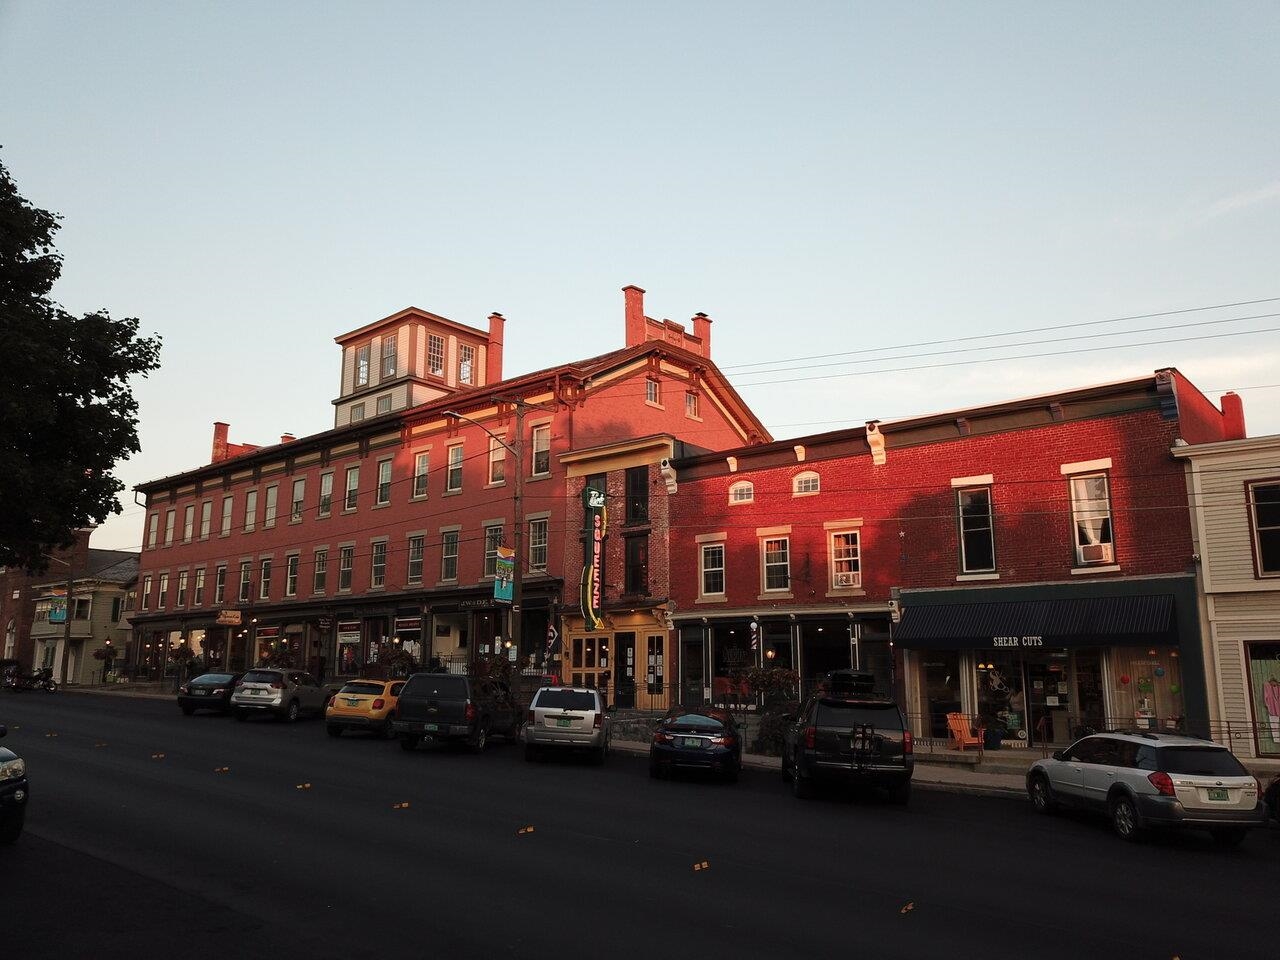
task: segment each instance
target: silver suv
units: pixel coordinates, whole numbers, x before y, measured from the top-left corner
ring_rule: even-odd
[[[244,721],[252,714],[271,713],[290,722],[297,720],[301,714],[321,715],[333,690],[319,685],[307,672],[293,669],[270,669],[260,668],[246,672],[235,685],[230,700],[231,708],[237,720]]]
[[[1242,842],[1249,828],[1266,823],[1259,783],[1224,746],[1181,735],[1142,733],[1130,734],[1112,733],[1087,736],[1066,749],[1034,763],[1027,774],[1027,790],[1033,804],[1041,813],[1051,813],[1060,805],[1090,809],[1108,814],[1115,832],[1125,840],[1138,840],[1145,829],[1174,827],[1207,830],[1216,842],[1232,847]]]
[[[599,692],[592,688],[542,687],[536,693],[531,703],[522,732],[526,760],[537,760],[544,749],[578,749],[588,751],[593,764],[603,763],[609,751],[612,706],[606,707]]]

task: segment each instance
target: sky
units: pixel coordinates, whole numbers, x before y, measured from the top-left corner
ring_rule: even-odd
[[[645,287],[647,314],[686,323],[699,310],[713,317],[713,357],[778,439],[1179,368],[1213,398],[1240,389],[1251,435],[1280,432],[1280,5],[1272,3],[702,3],[86,2],[0,0],[0,155],[25,198],[64,217],[57,242],[66,262],[54,296],[73,312],[104,308],[164,337],[161,369],[138,383],[141,451],[117,469],[126,487],[208,463],[213,421],[229,421],[232,441],[266,444],[331,428],[341,358],[333,337],[413,305],[483,329],[492,310],[507,316],[505,368],[509,376],[623,346],[623,285]],[[94,534],[95,547],[138,548],[145,515],[126,490],[123,511]]]

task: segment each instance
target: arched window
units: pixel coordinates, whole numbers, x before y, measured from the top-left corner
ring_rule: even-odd
[[[738,481],[729,487],[729,504],[745,503],[754,501],[754,489],[753,484],[749,481]]]
[[[811,471],[807,471],[796,475],[793,479],[793,496],[809,495],[818,493],[820,489],[820,479],[818,473]]]

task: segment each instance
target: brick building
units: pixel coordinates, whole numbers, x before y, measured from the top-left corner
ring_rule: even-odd
[[[494,599],[501,548],[521,544],[520,654],[538,661],[566,594],[576,603],[580,561],[564,566],[579,535],[581,509],[570,509],[568,476],[581,468],[578,454],[643,436],[680,438],[639,452],[649,458],[765,442],[769,436],[710,360],[710,319],[699,313],[690,326],[645,317],[641,288],[626,287],[624,348],[603,355],[503,380],[504,318],[494,313],[485,332],[412,307],[340,337],[342,374],[333,430],[264,447],[230,444],[226,424],[217,424],[209,465],[138,486],[147,506],[135,625],[139,663],[160,671],[174,646],[184,643],[211,662],[243,667],[281,656],[326,677],[367,671],[397,649],[409,652],[418,662],[468,662],[478,653],[497,652],[513,634],[509,607]]]
[[[1176,370],[1134,380],[692,457],[674,463],[678,491],[670,502],[671,590],[679,639],[674,671],[685,701],[727,697],[744,667],[769,663],[798,669],[807,689],[826,670],[853,665],[871,671],[901,698],[919,735],[945,736],[947,712],[962,712],[1016,744],[1065,741],[1081,727],[1124,724],[1155,728],[1205,722],[1208,716],[1185,480],[1171,447],[1244,435],[1237,402],[1222,413]]]
[[[77,531],[74,544],[64,550],[54,551],[49,556],[50,562],[46,572],[35,574],[16,566],[0,567],[0,660],[15,661],[25,672],[33,669],[35,648],[31,634],[39,593],[35,586],[50,579],[60,578],[65,584],[69,570],[73,579],[78,571],[86,570],[92,528]]]

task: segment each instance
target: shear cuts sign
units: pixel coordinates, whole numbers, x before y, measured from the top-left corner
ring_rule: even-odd
[[[604,560],[603,545],[607,530],[607,515],[604,492],[588,488],[583,491],[584,522],[583,537],[584,557],[580,588],[580,597],[584,626],[588,630],[595,630],[601,626],[600,612],[602,599],[603,567]]]

